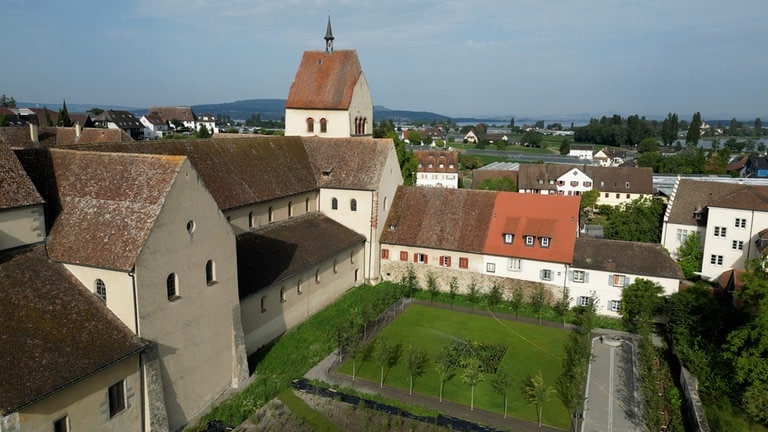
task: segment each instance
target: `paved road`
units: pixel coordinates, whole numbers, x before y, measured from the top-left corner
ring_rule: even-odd
[[[640,418],[640,403],[637,379],[635,346],[628,339],[617,336],[603,336],[592,339],[592,351],[594,359],[589,368],[587,391],[587,407],[581,429],[582,432],[629,432],[642,431],[643,427]]]

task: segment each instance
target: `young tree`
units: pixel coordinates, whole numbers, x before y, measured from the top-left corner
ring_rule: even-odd
[[[759,139],[762,135],[762,123],[761,118],[757,117],[754,121],[754,123],[753,127],[754,131],[753,135]]]
[[[572,298],[570,297],[570,293],[568,287],[564,287],[562,295],[553,305],[554,310],[558,317],[560,317],[564,328],[565,326],[566,318],[570,309],[570,305]]]
[[[432,303],[439,293],[438,283],[435,275],[432,271],[428,271],[426,276],[426,280],[427,290],[429,294],[430,298],[430,303]]]
[[[515,312],[515,318],[518,319],[519,311],[523,304],[524,303],[525,293],[522,287],[516,285],[512,290],[512,292],[509,300],[510,308]]]
[[[493,307],[497,305],[503,301],[503,291],[501,286],[498,282],[494,282],[491,286],[486,296],[486,300],[489,306]]]
[[[512,377],[508,369],[502,366],[498,368],[491,383],[495,392],[504,398],[504,418],[507,418],[507,409],[509,393],[513,385]]]
[[[413,290],[418,289],[418,282],[416,274],[412,264],[408,264],[408,269],[405,275],[403,275],[400,281],[400,285],[406,290],[408,291],[408,297],[411,298]]]
[[[446,345],[439,354],[436,360],[436,367],[440,381],[439,401],[442,402],[444,384],[455,375],[455,361],[452,357],[452,352]]]
[[[458,293],[459,283],[458,284],[458,279],[455,275],[450,279],[449,284],[449,290],[448,294],[449,294],[451,310],[453,308],[453,304]]]
[[[656,283],[646,279],[638,278],[631,284],[622,290],[621,307],[620,313],[625,324],[630,331],[643,334],[650,333],[652,318],[657,312],[662,302],[663,287]]]
[[[688,236],[680,246],[677,251],[678,261],[686,279],[692,279],[696,276],[696,272],[700,271],[702,267],[703,252],[700,243],[700,236],[698,232],[694,232]]]
[[[476,282],[473,280],[467,285],[467,291],[466,298],[468,302],[472,305],[473,310],[479,299],[480,290]]]
[[[410,380],[409,390],[409,394],[413,394],[413,388],[415,379],[423,375],[428,367],[430,362],[427,352],[421,349],[415,348],[411,344],[408,351],[406,361],[406,368],[407,368]]]
[[[400,343],[396,344],[391,344],[386,337],[381,337],[377,338],[377,342],[373,354],[373,356],[380,368],[380,387],[383,387],[384,380],[388,371],[398,363],[402,352],[402,346]]]
[[[580,199],[580,210],[583,210],[587,208],[594,208],[597,202],[597,200],[600,194],[599,190],[594,189],[587,191],[583,192]]]
[[[484,380],[484,377],[481,371],[481,366],[479,360],[475,358],[471,358],[468,362],[462,375],[462,380],[465,384],[470,385],[471,389],[471,400],[470,409],[474,411],[474,390],[476,385]]]
[[[547,304],[548,300],[546,289],[542,283],[538,283],[534,289],[531,293],[529,301],[532,309],[537,315],[539,325],[541,325],[541,315],[544,308]]]
[[[662,141],[665,146],[669,146],[676,140],[678,131],[680,126],[679,125],[678,118],[677,114],[669,113],[666,118],[662,123],[662,128],[661,135]]]
[[[524,387],[524,391],[526,396],[527,402],[535,407],[537,414],[539,428],[542,424],[543,405],[548,401],[549,401],[552,390],[549,386],[545,384],[541,371],[538,371],[535,375],[529,376]]]
[[[205,124],[202,124],[198,130],[196,134],[197,138],[209,138],[211,137],[211,133]]]
[[[564,137],[561,142],[559,148],[559,153],[562,155],[568,155],[570,151],[571,143],[570,139],[568,137]]]

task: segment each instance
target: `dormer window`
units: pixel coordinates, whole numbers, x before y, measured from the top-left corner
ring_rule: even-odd
[[[543,179],[539,179],[538,182],[539,185],[544,184],[544,180]]]
[[[548,248],[550,244],[550,238],[548,237],[541,237],[540,240],[540,246],[544,248]]]
[[[626,181],[628,182],[625,182],[625,188],[629,189],[630,187],[630,182]]]
[[[528,246],[533,246],[534,244],[534,236],[528,235],[526,236],[525,237],[525,245]]]
[[[504,233],[503,236],[503,240],[505,244],[511,244],[513,243],[514,235],[510,233]]]

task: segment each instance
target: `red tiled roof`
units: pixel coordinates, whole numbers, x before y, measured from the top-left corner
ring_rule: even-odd
[[[483,252],[494,255],[516,257],[548,262],[572,263],[574,246],[577,235],[580,198],[576,196],[563,196],[532,194],[525,194],[510,192],[498,192],[496,198]],[[526,246],[523,238],[527,235],[537,237],[534,246]],[[504,234],[514,234],[513,244],[504,244]],[[541,247],[539,240],[542,236],[550,239],[549,247]]]
[[[458,152],[452,151],[414,150],[414,154],[418,160],[419,164],[417,172],[440,173],[458,173]]]
[[[39,204],[43,204],[43,200],[12,150],[8,145],[0,144],[0,210]]]
[[[0,415],[8,414],[45,397],[143,349],[147,344],[132,333],[94,294],[89,291],[62,266],[47,259],[43,247],[39,246],[0,257],[0,351],[0,395]]]
[[[298,70],[292,83],[286,103],[286,108],[301,109],[336,109],[343,110],[348,109],[351,103],[354,88],[362,75],[362,70],[355,50],[340,50],[329,53],[322,51],[305,51]]]
[[[185,157],[89,152],[55,149],[51,149],[51,158],[62,211],[56,219],[51,230],[48,250],[50,258],[63,262],[124,271],[130,271],[164,204],[166,196],[185,159]]]

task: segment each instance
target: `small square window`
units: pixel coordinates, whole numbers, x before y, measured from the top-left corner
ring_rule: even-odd
[[[735,228],[746,228],[746,219],[744,218],[736,218],[735,221],[735,225],[734,223]]]
[[[507,244],[512,244],[514,237],[514,235],[513,234],[505,233],[504,236],[504,243]]]
[[[381,254],[381,258],[384,259],[389,259],[389,250],[387,249],[382,249]]]
[[[509,270],[516,271],[522,271],[522,259],[518,258],[510,258],[509,261]]]
[[[495,263],[487,263],[486,268],[487,272],[491,273],[495,273],[495,269],[496,267]]]
[[[723,265],[723,256],[721,255],[711,255],[710,262],[712,265],[721,266]]]
[[[574,270],[573,273],[573,280],[574,282],[583,283],[585,282],[585,272],[581,270]]]
[[[621,301],[617,300],[613,300],[609,301],[609,310],[615,312],[620,312],[621,308]]]
[[[459,258],[459,267],[463,269],[467,269],[468,267],[468,258]]]
[[[543,269],[541,272],[541,278],[542,280],[551,281],[552,279],[552,271],[549,269]]]
[[[401,251],[400,254],[400,260],[403,261],[407,261],[408,259],[408,252],[406,251]]]
[[[628,285],[628,278],[624,275],[615,274],[610,276],[611,278],[611,285],[617,287],[623,287]]]
[[[581,306],[588,306],[590,305],[592,300],[591,297],[587,296],[580,296],[578,299],[578,305]]]
[[[427,264],[428,260],[428,258],[426,254],[421,253],[418,253],[414,254],[414,261],[418,263],[425,264]]]
[[[744,241],[733,240],[732,243],[732,249],[735,250],[743,250]]]
[[[546,237],[541,237],[540,240],[540,246],[544,248],[548,248],[550,244],[550,238]]]
[[[441,256],[440,259],[440,265],[446,267],[450,267],[451,265],[451,257],[449,256]]]
[[[527,235],[529,236],[525,236],[525,245],[528,246],[533,246],[534,244],[534,236],[533,236]]]

